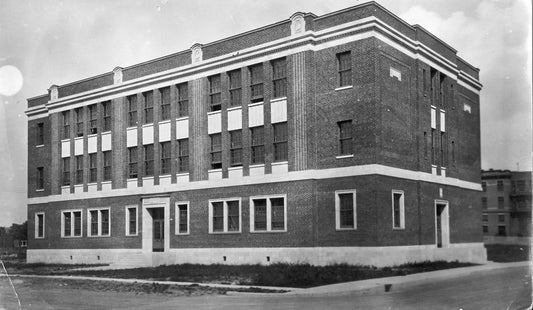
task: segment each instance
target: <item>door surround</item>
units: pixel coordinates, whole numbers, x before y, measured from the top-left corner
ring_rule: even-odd
[[[168,252],[170,245],[170,197],[168,196],[161,197],[159,196],[155,197],[142,197],[142,251],[145,253],[149,253],[153,252],[153,220],[152,216],[149,211],[149,209],[154,208],[163,208],[164,212],[164,247],[163,251]]]

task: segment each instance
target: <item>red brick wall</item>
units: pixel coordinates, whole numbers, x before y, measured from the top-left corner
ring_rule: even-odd
[[[40,197],[50,195],[51,189],[51,167],[51,124],[48,117],[45,117],[28,121],[28,171],[27,169],[28,177],[28,197]],[[37,167],[44,167],[44,191],[36,191],[37,183]],[[43,122],[44,137],[44,146],[36,147],[37,143],[38,124]]]

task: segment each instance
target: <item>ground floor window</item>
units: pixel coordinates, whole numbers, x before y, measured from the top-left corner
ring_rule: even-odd
[[[488,225],[483,225],[483,233],[488,233]]]
[[[126,225],[126,235],[130,236],[134,236],[137,235],[138,227],[138,215],[137,210],[138,210],[137,206],[127,206],[126,209],[126,213],[125,211],[126,217],[125,221]]]
[[[92,209],[88,210],[88,236],[110,236],[110,212],[109,208],[105,209]]]
[[[68,211],[62,211],[61,227],[62,237],[81,237],[82,225],[82,210],[70,210]]]
[[[506,236],[506,226],[504,225],[499,225],[498,228],[498,236]]]
[[[335,192],[335,204],[336,226],[336,230],[355,229],[357,228],[356,201],[356,190],[340,190]]]
[[[176,217],[175,224],[176,222],[175,233],[178,234],[189,234],[189,203],[187,202],[177,202],[176,205],[175,213]]]
[[[36,213],[35,216],[35,237],[36,239],[40,239],[45,237],[45,215],[42,211],[41,213]]]
[[[404,201],[404,192],[399,190],[393,190],[392,193],[392,218],[393,228],[396,229],[403,229],[405,228]]]
[[[226,233],[241,232],[241,202],[240,198],[231,198],[233,199],[217,200],[209,200],[209,233]]]
[[[253,232],[286,231],[286,195],[280,196],[256,197],[250,197],[250,231]]]

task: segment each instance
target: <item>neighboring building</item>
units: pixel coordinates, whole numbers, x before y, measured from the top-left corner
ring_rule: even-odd
[[[529,237],[531,233],[531,219],[532,205],[531,196],[532,192],[531,175],[531,171],[523,172],[504,170],[495,170],[491,169],[482,171],[482,180],[483,194],[481,198],[483,231],[484,235],[488,237],[495,236],[503,237],[507,236],[514,237]]]
[[[123,266],[183,263],[263,263],[287,261],[321,264],[344,262],[383,266],[413,261],[447,259],[481,262],[487,261],[481,233],[480,179],[479,70],[458,57],[455,50],[420,26],[409,25],[373,1],[329,14],[295,13],[288,19],[208,44],[194,44],[191,49],[65,85],[51,87],[48,94],[28,99],[29,147],[28,262],[112,262]]]

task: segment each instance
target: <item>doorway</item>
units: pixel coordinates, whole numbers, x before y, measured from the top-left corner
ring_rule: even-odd
[[[152,235],[152,252],[164,252],[164,238],[165,234],[164,225],[165,221],[164,220],[164,208],[149,208],[149,212],[152,217],[152,226],[153,230]]]
[[[448,201],[435,201],[435,226],[436,244],[438,248],[449,247],[449,218]]]
[[[169,231],[170,215],[169,209],[170,203],[170,198],[167,196],[142,197],[142,251],[147,254],[149,253],[162,252],[168,252],[170,247],[170,229]]]

